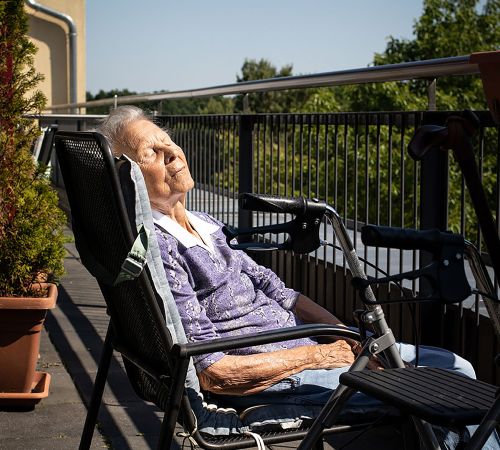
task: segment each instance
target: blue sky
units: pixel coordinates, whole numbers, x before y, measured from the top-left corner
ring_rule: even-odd
[[[372,62],[374,53],[384,51],[388,37],[411,38],[415,19],[422,14],[422,0],[160,0],[87,0],[86,34],[87,46],[87,90],[95,94],[100,90],[123,89],[139,92],[191,89],[234,83],[245,59],[267,59],[278,68],[286,64],[293,64],[293,73],[297,75],[365,67]]]

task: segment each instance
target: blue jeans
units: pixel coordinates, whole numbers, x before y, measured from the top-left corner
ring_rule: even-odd
[[[339,385],[339,376],[350,368],[344,367],[330,370],[306,370],[282,380],[260,393],[247,396],[217,396],[218,401],[239,409],[243,409],[258,405],[272,405],[259,411],[259,419],[263,422],[282,416],[283,420],[301,416],[315,417],[331,396],[333,390]],[[471,364],[466,360],[447,350],[435,347],[419,346],[419,366],[427,366],[453,370],[475,379],[475,373]],[[382,406],[379,401],[358,391],[348,401],[346,408],[361,410]],[[450,450],[455,448],[459,440],[459,436],[452,432],[437,430],[438,437],[443,447]],[[407,344],[397,343],[398,348],[403,360],[410,363],[415,363],[415,346]],[[500,441],[494,432],[483,448],[489,450],[500,449]],[[468,430],[471,435],[477,426],[468,426]]]

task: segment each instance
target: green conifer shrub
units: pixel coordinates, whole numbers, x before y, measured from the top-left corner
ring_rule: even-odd
[[[0,1],[0,296],[22,296],[35,294],[34,284],[41,280],[56,281],[64,272],[63,262],[65,253],[63,228],[66,222],[65,214],[58,208],[58,195],[51,186],[44,167],[38,167],[31,154],[31,146],[40,133],[36,121],[25,116],[29,113],[39,113],[45,105],[45,97],[36,87],[42,76],[35,71],[34,64],[35,45],[27,38],[27,18],[22,0]]]

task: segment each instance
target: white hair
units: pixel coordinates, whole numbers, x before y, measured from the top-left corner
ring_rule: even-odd
[[[126,126],[133,122],[141,120],[146,120],[154,123],[151,116],[150,116],[141,109],[137,107],[129,105],[123,105],[112,110],[109,115],[102,119],[95,130],[105,136],[109,143],[112,151],[115,156],[120,156],[123,148],[127,146],[127,144],[123,139],[123,131]]]

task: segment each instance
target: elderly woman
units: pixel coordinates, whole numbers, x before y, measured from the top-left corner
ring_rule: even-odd
[[[98,129],[108,140],[115,155],[125,154],[138,163],[144,176],[155,221],[157,237],[165,270],[188,340],[193,342],[257,332],[308,323],[341,324],[337,318],[305,296],[286,287],[272,271],[257,264],[243,252],[230,249],[221,230],[222,224],[207,214],[187,211],[185,207],[186,194],[194,185],[184,153],[169,135],[139,109],[131,106],[122,106],[112,111]],[[339,376],[355,360],[351,343],[341,339],[321,345],[309,338],[246,348],[227,353],[217,352],[193,358],[202,389],[228,399],[233,406],[248,406],[270,402],[293,403],[300,397],[306,404],[323,405],[337,385]],[[459,371],[474,378],[474,371],[469,363],[455,354],[442,349],[421,347],[420,363]],[[411,362],[414,358],[414,347],[406,344],[398,344],[404,360]],[[361,394],[356,394],[351,401],[363,405],[374,401]]]

